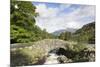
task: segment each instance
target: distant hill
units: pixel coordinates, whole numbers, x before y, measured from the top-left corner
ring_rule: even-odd
[[[52,33],[54,35],[58,36],[63,32],[69,32],[73,33],[78,29],[68,28],[66,29],[64,29],[58,30]]]

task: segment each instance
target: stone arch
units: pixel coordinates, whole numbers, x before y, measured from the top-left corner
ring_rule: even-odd
[[[66,54],[66,50],[64,48],[60,47],[59,48],[55,48],[49,51],[48,53],[55,53],[57,55],[65,55]]]

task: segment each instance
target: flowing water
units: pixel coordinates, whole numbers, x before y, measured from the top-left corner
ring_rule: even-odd
[[[59,62],[57,59],[59,56],[53,53],[51,53],[50,52],[49,57],[48,56],[44,64],[58,64]]]

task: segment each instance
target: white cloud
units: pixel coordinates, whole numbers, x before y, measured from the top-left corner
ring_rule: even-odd
[[[57,8],[46,8],[48,7],[44,4],[40,4],[37,6],[36,13],[37,11],[40,15],[40,17],[45,17],[43,18],[51,17],[55,17],[56,14],[58,10]]]
[[[68,27],[71,28],[77,28],[75,29],[82,27],[82,24],[80,24],[76,22],[71,22],[67,23]]]
[[[60,12],[64,9],[71,8],[70,6],[72,5],[64,5],[66,4],[59,6],[61,7],[54,7],[56,8],[52,7],[47,7],[46,4],[39,4],[35,6],[37,6],[36,12],[37,11],[38,12],[40,16],[39,15],[36,19],[37,23],[36,24],[43,29],[45,28],[48,32],[53,32],[60,29],[73,28],[81,28],[83,25],[93,21],[94,19],[95,18],[91,19],[86,18],[87,17],[95,17],[95,6],[88,6],[90,5],[85,6],[81,6],[77,9],[73,9],[75,10],[69,13],[65,12],[67,13],[63,12],[65,13],[61,12],[63,13]],[[84,20],[84,18],[85,19],[85,23]]]
[[[72,5],[70,4],[61,4],[59,8],[61,11],[65,9],[66,7],[66,9],[70,7]]]

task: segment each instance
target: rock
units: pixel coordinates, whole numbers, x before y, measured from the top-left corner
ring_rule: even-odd
[[[72,61],[72,60],[67,58],[66,56],[62,55],[60,56],[56,59],[60,62],[58,63],[71,63]]]

